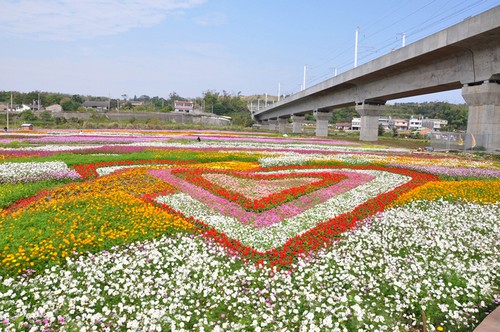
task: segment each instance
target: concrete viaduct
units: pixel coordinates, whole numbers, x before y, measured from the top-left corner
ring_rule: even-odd
[[[267,108],[252,113],[254,119],[269,129],[274,130],[278,129],[283,132],[290,116],[293,122],[293,132],[301,132],[305,114],[313,113],[316,119],[316,136],[328,136],[328,120],[334,109],[354,105],[361,118],[360,141],[377,141],[378,117],[388,100],[462,88],[462,95],[469,108],[467,134],[465,140],[465,148],[471,147],[472,133],[477,146],[481,146],[492,152],[500,150],[500,5],[443,30],[320,83],[288,97]]]

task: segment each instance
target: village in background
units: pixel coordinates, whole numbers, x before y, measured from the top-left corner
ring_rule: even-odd
[[[124,95],[115,99],[103,97],[72,95],[36,91],[27,93],[0,91],[0,123],[5,131],[30,130],[37,128],[100,128],[163,129],[171,127],[193,126],[211,128],[243,128],[260,130],[260,125],[253,120],[251,114],[278,101],[278,96],[262,95],[245,96],[224,92],[206,91],[201,98],[185,98],[172,91],[168,98],[151,97],[144,95],[131,97]],[[387,106],[386,112],[379,117],[379,136],[402,137],[410,138],[444,140],[444,149],[459,149],[467,124],[467,106],[463,104],[452,104],[444,102],[427,102],[423,103],[401,103]],[[333,111],[329,123],[329,130],[333,132],[341,132],[358,136],[362,120],[352,106]],[[304,126],[304,134],[314,134],[315,118],[311,115],[306,115]],[[284,132],[292,133],[291,121]]]

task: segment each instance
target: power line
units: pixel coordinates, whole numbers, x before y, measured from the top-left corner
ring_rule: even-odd
[[[422,22],[406,30],[405,33],[406,37],[413,37],[413,40],[420,33],[428,30],[443,23],[454,19],[463,20],[463,14],[468,12],[477,7],[482,5],[481,10],[477,10],[472,14],[475,14],[494,7],[496,5],[488,4],[488,0],[479,0],[468,4],[468,0],[463,1],[458,4],[453,5],[454,11],[447,15],[448,11],[444,10],[453,1],[449,0],[434,11],[434,14]],[[308,73],[309,77],[307,81],[309,86],[321,80],[332,76],[331,70],[319,70],[334,60],[338,60],[342,56],[353,51],[353,46],[348,46],[334,56],[324,60],[317,64],[308,67]],[[385,50],[389,51],[398,47],[397,44],[399,39],[392,37],[379,42],[377,48],[371,48],[368,54],[361,48],[360,56],[358,60],[363,60],[368,59],[375,54],[381,53]],[[379,34],[395,24],[405,20],[409,17],[415,14],[436,2],[436,0],[433,0],[414,10],[409,14],[385,27],[380,29],[364,38],[365,41]],[[341,72],[352,64],[351,60],[343,62],[341,65],[336,65],[335,68]],[[394,12],[406,5],[406,3],[393,10]],[[319,73],[313,73],[318,70],[322,71]],[[461,8],[465,4],[467,5]]]

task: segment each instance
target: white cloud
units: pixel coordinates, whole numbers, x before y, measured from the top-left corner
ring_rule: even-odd
[[[56,40],[69,40],[89,38],[98,36],[115,34],[139,27],[148,27],[158,24],[168,15],[200,5],[207,0],[111,0],[97,1],[47,0],[43,1],[33,0],[8,0],[2,2],[2,14],[0,18],[1,34],[17,37],[31,37],[39,39]]]
[[[225,24],[227,20],[227,18],[223,13],[217,12],[211,12],[199,17],[195,18],[195,23],[202,26],[216,26]]]

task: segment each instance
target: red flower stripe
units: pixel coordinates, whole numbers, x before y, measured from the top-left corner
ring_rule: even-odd
[[[178,169],[171,173],[182,178],[187,181],[212,192],[216,195],[237,203],[247,210],[259,211],[264,211],[291,200],[321,188],[333,185],[348,177],[343,175],[320,172],[313,172],[289,174],[264,174],[252,172],[237,172],[229,170],[199,169]],[[245,179],[268,180],[274,180],[291,178],[310,177],[318,178],[318,180],[311,183],[286,189],[280,192],[271,194],[260,199],[250,199],[236,191],[229,190],[217,184],[210,181],[202,175],[208,173],[214,173],[225,174]]]
[[[96,169],[102,167],[115,166],[138,165],[150,165],[161,164],[182,165],[196,163],[196,161],[170,160],[153,160],[137,160],[115,161],[105,162],[86,164],[81,164],[73,166],[73,169],[79,173],[82,177],[82,179],[87,179],[99,176]]]

